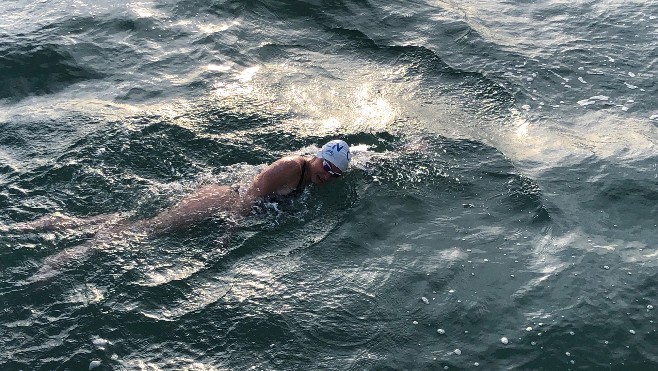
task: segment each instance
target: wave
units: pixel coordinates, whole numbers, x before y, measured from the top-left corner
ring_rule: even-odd
[[[69,86],[82,81],[100,78],[104,75],[78,63],[62,46],[37,44],[30,44],[18,47],[13,43],[0,43],[0,51],[2,55],[0,59],[0,99],[4,98],[12,100],[19,100],[31,95],[42,95],[55,93]]]

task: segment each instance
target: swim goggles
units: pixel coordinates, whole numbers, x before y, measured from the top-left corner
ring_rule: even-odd
[[[328,173],[334,177],[339,177],[343,174],[339,173],[338,173],[332,170],[330,163],[326,160],[323,159],[323,169],[328,172]]]

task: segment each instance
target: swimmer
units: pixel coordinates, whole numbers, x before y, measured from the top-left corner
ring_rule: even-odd
[[[275,161],[256,175],[245,192],[241,193],[234,187],[214,184],[204,186],[182,200],[170,209],[166,210],[152,218],[131,223],[124,220],[120,214],[102,215],[84,219],[68,217],[60,213],[31,222],[14,225],[10,230],[19,231],[55,230],[88,226],[96,227],[96,238],[81,245],[72,247],[47,258],[38,272],[32,277],[31,282],[50,278],[57,274],[57,268],[70,261],[83,258],[91,248],[102,241],[110,240],[126,232],[141,233],[151,236],[174,232],[197,224],[220,213],[227,213],[232,216],[240,217],[249,214],[254,203],[269,196],[295,196],[301,194],[306,187],[312,184],[323,185],[341,176],[347,171],[351,158],[350,149],[347,143],[341,140],[332,140],[325,144],[315,156],[308,157],[300,156],[288,156]]]
[[[320,185],[331,182],[335,178],[342,176],[348,168],[350,160],[350,152],[348,144],[341,140],[332,140],[324,145],[314,157],[292,156],[281,158],[268,166],[256,176],[244,194],[240,194],[235,188],[223,185],[208,185],[201,188],[191,195],[185,198],[172,208],[167,210],[151,219],[139,222],[134,225],[150,234],[157,234],[171,232],[196,224],[221,212],[226,212],[239,216],[247,215],[256,201],[269,196],[298,196],[310,184]]]

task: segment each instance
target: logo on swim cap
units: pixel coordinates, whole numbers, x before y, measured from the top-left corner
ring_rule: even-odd
[[[320,151],[316,155],[316,157],[322,158],[330,162],[344,173],[347,169],[350,161],[350,154],[349,145],[345,141],[339,140],[332,140],[324,145]]]

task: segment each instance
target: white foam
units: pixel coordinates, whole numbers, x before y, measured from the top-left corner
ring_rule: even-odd
[[[112,344],[110,341],[99,337],[94,337],[92,340],[92,344],[93,344],[97,347],[101,348]]]
[[[579,105],[584,106],[594,104],[599,100],[602,101],[608,101],[610,97],[601,95],[596,95],[598,96],[589,97],[591,98],[581,100],[577,102]]]

